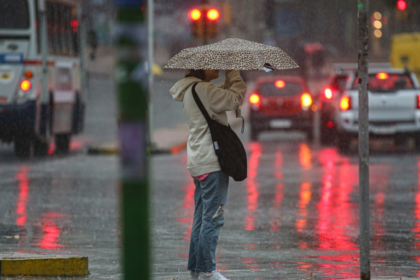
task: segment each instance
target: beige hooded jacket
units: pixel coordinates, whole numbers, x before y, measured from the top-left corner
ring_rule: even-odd
[[[205,108],[212,119],[217,121],[222,124],[228,125],[228,123],[226,111],[231,111],[243,104],[244,98],[247,88],[243,80],[238,71],[235,70],[225,71],[225,83],[220,87],[213,84],[194,77],[185,78],[179,81],[169,90],[174,100],[183,102],[184,113],[190,130],[190,134],[187,145],[187,156],[188,160],[187,167],[192,177],[221,170],[217,157],[215,153],[208,124],[197,105],[192,95],[192,85],[197,82],[196,91]]]

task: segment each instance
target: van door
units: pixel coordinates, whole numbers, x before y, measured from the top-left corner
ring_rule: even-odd
[[[53,98],[54,103],[53,118],[53,132],[56,134],[70,133],[72,129],[72,113],[73,105],[75,98],[75,93],[72,86],[73,85],[72,76],[72,68],[73,64],[70,62],[56,62],[55,69],[55,80]]]

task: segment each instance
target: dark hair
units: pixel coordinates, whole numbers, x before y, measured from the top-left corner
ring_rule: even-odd
[[[202,80],[205,80],[205,74],[204,70],[196,70],[190,69],[185,76],[185,78],[190,77],[194,77],[198,78]]]

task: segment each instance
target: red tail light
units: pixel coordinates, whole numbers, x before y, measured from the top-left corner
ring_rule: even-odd
[[[285,83],[283,80],[278,80],[275,82],[275,86],[278,88],[284,88],[286,84]]]
[[[350,109],[351,109],[351,97],[347,95],[343,95],[340,102],[340,108],[342,111],[346,111]]]
[[[417,109],[420,109],[420,94],[418,95],[417,96]]]
[[[332,90],[330,88],[326,88],[324,92],[324,95],[326,99],[331,99],[333,95]]]
[[[308,107],[312,105],[312,98],[308,93],[304,93],[301,98],[301,105],[304,107]]]
[[[258,110],[261,104],[261,99],[259,95],[255,93],[254,93],[249,97],[249,101],[251,105],[251,108],[255,110]]]
[[[328,129],[329,128],[333,128],[334,126],[334,122],[332,121],[328,121],[327,124]]]
[[[22,81],[20,85],[21,90],[25,92],[30,90],[31,88],[31,83],[30,81],[25,79],[25,80]]]
[[[377,72],[376,77],[377,79],[384,80],[388,79],[389,77],[388,73],[382,72],[378,73]]]
[[[260,99],[259,95],[258,95],[254,93],[255,94],[252,94],[249,98],[250,103],[252,104],[256,104],[260,103]]]

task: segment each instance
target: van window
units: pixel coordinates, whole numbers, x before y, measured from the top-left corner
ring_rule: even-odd
[[[30,26],[29,14],[29,10],[27,0],[0,0],[0,29],[28,29]]]

